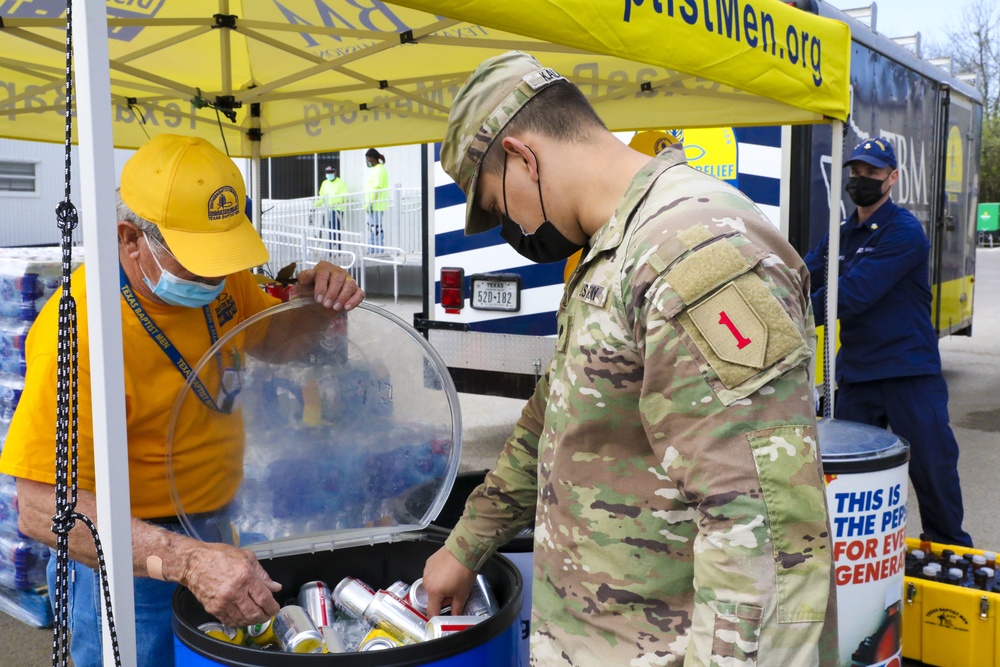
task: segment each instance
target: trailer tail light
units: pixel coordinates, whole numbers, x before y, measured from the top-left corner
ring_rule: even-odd
[[[441,303],[447,314],[459,314],[464,305],[465,300],[464,289],[464,269],[460,268],[442,268],[440,273],[441,293]]]

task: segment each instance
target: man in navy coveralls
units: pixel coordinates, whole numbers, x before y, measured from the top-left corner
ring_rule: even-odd
[[[910,444],[909,474],[918,499],[923,532],[933,541],[947,544],[972,546],[971,536],[962,529],[963,507],[957,464],[960,451],[949,424],[947,387],[942,372],[936,332],[931,321],[932,294],[929,283],[929,242],[920,222],[909,211],[893,203],[889,193],[900,177],[893,147],[886,139],[875,138],[858,143],[845,163],[850,170],[846,190],[858,209],[842,224],[839,259],[838,306],[841,348],[836,361],[836,418],[889,428]],[[812,301],[817,325],[825,322],[826,258],[829,241],[828,235],[804,258],[812,277]]]

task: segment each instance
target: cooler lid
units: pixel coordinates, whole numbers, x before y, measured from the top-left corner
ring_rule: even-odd
[[[231,521],[234,538],[262,558],[387,541],[427,526],[444,505],[456,476],[461,452],[461,428],[458,396],[443,360],[419,333],[393,314],[364,303],[347,313],[331,311],[304,297],[263,311],[228,332],[199,360],[175,403],[166,436],[168,480],[178,517],[190,536],[205,540]]]
[[[871,461],[894,458],[908,453],[909,446],[906,441],[889,431],[870,425],[848,421],[824,418],[818,421],[818,430],[819,448],[824,465],[828,463]]]

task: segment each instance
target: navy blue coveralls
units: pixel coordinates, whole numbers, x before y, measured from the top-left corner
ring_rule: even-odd
[[[835,406],[835,417],[890,429],[910,444],[909,474],[917,495],[923,531],[934,541],[946,544],[972,546],[971,537],[962,528],[964,510],[957,467],[959,449],[949,424],[947,387],[942,375],[937,336],[931,321],[932,294],[929,283],[929,243],[920,222],[912,214],[889,199],[861,225],[856,210],[841,227],[838,308],[841,346],[836,363],[837,396]],[[813,285],[812,302],[817,324],[825,323],[826,256],[829,239],[827,235],[805,258]]]

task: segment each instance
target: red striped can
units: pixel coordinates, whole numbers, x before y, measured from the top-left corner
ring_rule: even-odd
[[[391,593],[397,597],[405,601],[408,593],[411,588],[411,585],[401,580],[398,580],[386,588],[385,590]]]
[[[417,611],[400,599],[386,591],[380,590],[369,605],[364,614],[364,619],[381,629],[391,634],[404,643],[416,643],[424,640],[428,618]]]
[[[363,618],[365,610],[374,598],[375,592],[359,579],[352,577],[346,577],[338,583],[333,592],[333,598],[336,605],[350,615],[359,620]]]
[[[426,615],[428,603],[428,594],[422,583],[422,578],[418,578],[410,587],[406,600],[409,605],[421,613]]]
[[[485,620],[484,616],[435,616],[430,618],[427,623],[425,632],[427,640],[434,639],[450,635],[470,628]]]
[[[328,586],[322,581],[313,581],[305,584],[300,588],[297,599],[298,605],[303,608],[318,628],[334,625],[334,604],[332,592]]]

